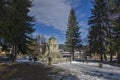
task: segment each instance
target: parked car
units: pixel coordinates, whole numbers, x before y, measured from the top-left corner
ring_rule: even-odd
[[[3,56],[3,61],[7,61],[11,60],[11,58],[7,56],[5,56],[4,58]]]
[[[7,61],[11,60],[11,58],[7,56],[0,56],[0,61]]]
[[[2,55],[1,57],[0,55],[0,61],[4,60],[3,59]]]

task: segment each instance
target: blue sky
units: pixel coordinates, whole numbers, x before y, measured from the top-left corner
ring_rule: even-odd
[[[60,43],[64,43],[65,41],[65,36],[66,30],[69,14],[71,7],[74,9],[77,17],[77,21],[78,19],[80,29],[83,42],[84,44],[87,40],[88,28],[89,28],[88,21],[89,16],[90,18],[91,13],[90,9],[92,8],[91,0],[33,0],[33,7],[31,7],[31,12],[29,13],[30,15],[35,17],[36,20],[34,28],[37,30],[33,33],[34,36],[38,34],[42,34],[48,39],[52,36],[56,37],[57,41]]]

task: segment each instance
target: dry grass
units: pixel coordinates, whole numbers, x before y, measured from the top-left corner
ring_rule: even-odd
[[[42,64],[38,65],[24,64],[0,64],[0,80],[53,80],[47,75],[49,75],[52,69],[53,68],[47,67],[46,67],[43,65]]]

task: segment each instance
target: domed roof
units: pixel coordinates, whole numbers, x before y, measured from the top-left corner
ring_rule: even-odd
[[[57,39],[53,36],[49,38],[49,40],[54,39],[55,40]]]

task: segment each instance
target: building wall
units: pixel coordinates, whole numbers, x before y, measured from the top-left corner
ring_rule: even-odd
[[[53,57],[57,56],[57,55],[59,52],[59,45],[55,38],[53,37],[52,36],[49,40],[48,46],[49,44],[49,49],[50,55],[54,56]]]

